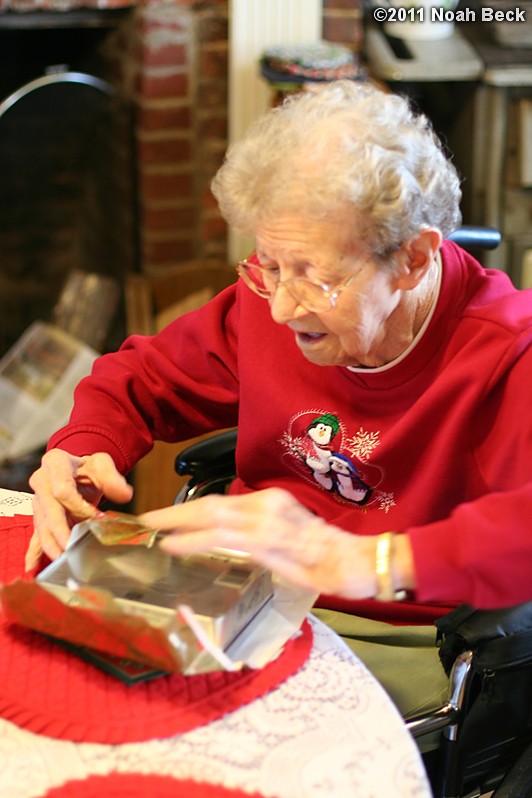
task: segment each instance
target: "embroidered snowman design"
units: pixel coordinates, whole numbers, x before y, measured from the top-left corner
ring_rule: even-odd
[[[332,490],[334,483],[333,479],[330,473],[330,459],[332,452],[331,442],[339,430],[339,424],[336,416],[326,413],[311,422],[307,428],[304,443],[304,459],[307,466],[311,469],[314,479],[327,490]]]
[[[351,460],[347,456],[337,452],[333,452],[329,459],[329,467],[332,474],[332,479],[334,486],[339,494],[344,498],[351,502],[361,505],[367,503],[372,494],[372,490],[360,477],[357,469]]]

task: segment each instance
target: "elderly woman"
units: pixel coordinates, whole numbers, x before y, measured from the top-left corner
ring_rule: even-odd
[[[265,115],[228,153],[212,187],[228,224],[255,237],[255,252],[237,266],[240,280],[201,309],[177,320],[152,339],[133,336],[119,350],[98,360],[91,376],[78,385],[71,422],[52,437],[40,469],[32,476],[36,532],[27,556],[33,566],[41,550],[55,558],[66,545],[71,522],[91,515],[101,497],[127,502],[131,490],[123,477],[158,439],[176,442],[210,430],[238,425],[238,475],[229,497],[214,497],[145,514],[146,523],[174,532],[162,545],[177,554],[219,545],[248,549],[256,560],[293,581],[319,591],[320,616],[341,633],[384,682],[404,713],[412,712],[444,686],[443,671],[434,683],[433,619],[461,601],[487,608],[532,599],[532,412],[527,388],[532,370],[530,293],[517,291],[503,272],[488,271],[445,237],[459,225],[460,180],[425,118],[414,114],[405,100],[354,82],[340,81],[313,93],[301,93]],[[413,674],[414,690],[406,697],[390,686],[383,650],[393,650],[391,671],[402,669],[401,682]],[[418,666],[427,651],[431,670],[424,685]]]

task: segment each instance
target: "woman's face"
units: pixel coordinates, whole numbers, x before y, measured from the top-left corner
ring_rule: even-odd
[[[274,270],[280,281],[298,277],[326,284],[332,291],[349,276],[353,275],[348,285],[339,295],[335,307],[319,313],[306,311],[282,285],[268,301],[274,321],[286,325],[293,331],[297,345],[308,360],[318,365],[329,366],[359,366],[376,367],[392,360],[404,350],[411,340],[403,314],[399,309],[403,294],[398,274],[370,256],[365,245],[357,243],[352,220],[346,213],[340,213],[332,220],[309,221],[296,215],[285,215],[272,222],[262,223],[255,232],[258,256],[262,267]]]

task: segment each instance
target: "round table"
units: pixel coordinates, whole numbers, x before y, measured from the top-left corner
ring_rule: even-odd
[[[36,798],[64,785],[69,798],[76,798],[75,781],[127,773],[176,779],[176,785],[191,780],[223,788],[224,797],[229,791],[253,793],[269,798],[373,798],[378,795],[399,798],[430,798],[431,793],[419,753],[397,710],[377,681],[336,634],[317,619],[310,618],[314,639],[310,656],[301,669],[267,694],[211,723],[172,737],[118,745],[68,742],[31,733],[0,717],[0,795],[4,798]],[[0,515],[28,512],[25,496],[0,489]],[[100,794],[104,798],[113,794],[103,788]]]

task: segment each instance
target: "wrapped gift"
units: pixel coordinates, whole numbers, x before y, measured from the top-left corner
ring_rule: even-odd
[[[108,511],[74,526],[66,551],[32,579],[18,579],[0,588],[3,607],[8,620],[31,628],[73,645],[148,666],[159,671],[189,674],[219,670],[238,670],[244,666],[261,667],[278,654],[288,639],[297,632],[317,596],[274,579],[270,572],[254,563],[246,552],[219,549],[202,554],[173,557],[156,545],[162,533],[143,525],[133,516]]]

